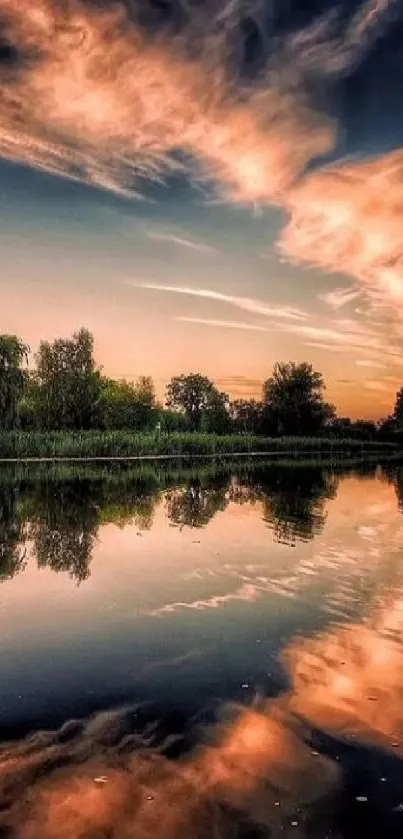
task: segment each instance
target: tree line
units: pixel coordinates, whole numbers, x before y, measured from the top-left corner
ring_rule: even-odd
[[[94,339],[89,329],[81,328],[69,338],[58,338],[52,342],[42,341],[34,358],[34,367],[29,367],[30,348],[16,335],[0,334],[0,430],[57,430],[124,429],[136,431],[159,430],[164,432],[189,431],[222,434],[230,433],[271,436],[311,436],[325,434],[366,439],[391,439],[403,434],[403,387],[397,394],[393,413],[377,423],[338,417],[335,408],[325,400],[326,386],[322,375],[308,363],[282,362],[275,364],[271,376],[263,383],[261,399],[231,399],[207,377],[198,373],[184,374],[173,377],[167,386],[164,406],[158,402],[152,377],[142,376],[135,382],[114,379],[104,375],[94,358]]]

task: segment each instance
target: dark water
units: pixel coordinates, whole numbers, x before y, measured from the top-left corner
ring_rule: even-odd
[[[137,810],[122,824],[113,807],[113,827],[65,820],[68,839],[118,836],[276,836],[402,836],[403,824],[403,515],[403,468],[399,463],[329,467],[305,464],[237,465],[232,467],[154,471],[120,467],[75,471],[62,467],[18,470],[3,467],[0,477],[0,738],[0,768],[8,782],[0,780],[0,835],[61,836],[57,823],[35,817],[26,835],[27,818],[9,815],[25,800],[32,785],[39,784],[39,796],[65,764],[82,766],[102,756],[104,770],[122,739],[152,730],[152,749],[173,733],[181,738],[168,746],[169,767],[180,754],[194,755],[193,747],[208,740],[216,760],[230,737],[231,768],[224,792],[213,796],[225,824],[211,827],[195,813],[184,815],[189,795],[182,795],[179,824],[145,828]],[[82,750],[88,738],[82,723],[65,737],[67,721],[92,717],[107,710],[100,737],[91,735],[91,751]],[[170,793],[162,808],[177,815]],[[57,732],[35,738],[26,737],[39,730]],[[264,767],[254,765],[262,748]],[[248,782],[236,776],[248,767]],[[105,802],[107,780],[100,785]],[[32,748],[37,766],[32,776]],[[68,783],[77,783],[71,768]]]

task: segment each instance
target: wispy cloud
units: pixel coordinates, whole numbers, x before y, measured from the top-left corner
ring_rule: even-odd
[[[357,359],[355,362],[357,366],[368,368],[384,369],[386,365],[384,363],[376,361],[377,360],[367,359]]]
[[[247,583],[240,586],[236,591],[222,595],[215,595],[203,600],[187,601],[179,601],[168,604],[147,613],[150,616],[163,616],[184,610],[195,611],[202,611],[220,608],[228,603],[240,601],[245,602],[255,602],[261,595],[263,586]]]
[[[364,382],[364,386],[367,390],[385,392],[390,392],[391,388],[391,385],[383,381],[375,380],[368,380]]]
[[[246,391],[251,392],[254,394],[261,393],[262,383],[261,379],[259,379],[252,377],[237,375],[239,376],[230,376],[218,379],[217,382],[224,390],[229,390],[233,392],[244,394]]]
[[[359,346],[362,341],[363,335],[352,332],[347,333],[343,330],[337,330],[333,328],[307,325],[299,327],[293,329],[293,333],[306,338],[312,341],[316,340],[330,344],[338,344],[345,345],[348,338],[350,346],[357,343]],[[376,340],[369,336],[368,338],[370,345]]]
[[[383,345],[381,337],[377,334],[363,328],[358,323],[354,324],[333,321],[331,326],[299,325],[293,325],[291,330],[294,335],[298,335],[312,342],[316,342],[330,346],[339,345],[344,348],[355,348],[362,349],[364,348],[381,349]],[[280,327],[283,331],[288,328],[283,325]]]
[[[138,21],[146,5],[143,0],[132,0],[129,21],[123,2],[108,9],[99,4],[83,4],[76,0],[61,4],[46,0],[0,0],[4,37],[16,46],[23,59],[17,73],[5,73],[0,83],[1,118],[0,153],[8,158],[91,182],[108,189],[129,187],[143,177],[160,180],[168,171],[186,167],[196,178],[195,165],[179,164],[177,150],[182,148],[198,165],[197,176],[217,181],[222,193],[234,199],[256,202],[281,193],[304,169],[308,161],[332,148],[335,132],[330,120],[312,111],[288,61],[284,60],[281,85],[273,73],[255,89],[248,87],[235,91],[227,58],[234,46],[234,32],[246,16],[242,0],[223,0],[205,4],[206,10],[186,4],[187,23],[179,37],[150,38]],[[290,44],[294,54],[301,51],[299,43]]]
[[[216,253],[218,249],[211,245],[200,240],[192,239],[186,237],[182,235],[181,236],[166,232],[152,231],[148,231],[147,234],[150,239],[154,241],[158,241],[170,245],[176,246],[194,251],[209,253]]]
[[[297,308],[283,306],[279,306],[257,299],[239,296],[229,295],[210,289],[197,288],[181,286],[161,285],[149,283],[138,283],[129,280],[125,282],[132,287],[149,290],[191,296],[215,301],[230,305],[238,309],[263,316],[293,321],[303,321],[306,317],[306,313]]]
[[[61,4],[46,0],[0,0],[4,37],[16,46],[23,59],[17,73],[4,73],[0,85],[1,116],[0,149],[2,156],[97,184],[103,188],[125,190],[143,177],[161,179],[166,172],[185,166],[193,175],[214,181],[224,196],[254,205],[275,200],[282,205],[284,194],[304,172],[308,162],[333,149],[338,133],[332,120],[312,107],[307,89],[308,75],[325,79],[349,70],[368,51],[388,21],[388,12],[397,0],[366,0],[348,22],[320,17],[305,30],[270,41],[271,68],[262,73],[255,87],[235,79],[227,57],[233,56],[242,22],[248,17],[243,0],[219,0],[202,4],[188,4],[182,10],[187,24],[175,38],[149,38],[139,20],[147,10],[145,0],[131,0],[129,21],[123,2],[108,9],[102,4],[83,4],[76,0]],[[193,164],[178,163],[177,149],[182,149]]]
[[[356,299],[363,292],[354,288],[336,288],[335,290],[318,295],[319,299],[326,303],[332,308],[337,310],[341,308]]]
[[[336,149],[338,125],[313,106],[309,85],[325,87],[360,62],[393,21],[393,12],[401,7],[401,0],[365,0],[348,16],[318,16],[309,27],[270,41],[270,58],[256,85],[241,85],[241,73],[235,79],[227,56],[234,57],[234,37],[246,12],[242,0],[218,0],[214,3],[187,4],[183,11],[187,23],[178,37],[149,38],[139,22],[145,4],[140,0],[132,0],[129,21],[124,4],[84,4],[76,0],[61,4],[45,0],[0,0],[3,34],[21,58],[17,69],[2,71],[0,79],[0,156],[128,195],[145,179],[158,180],[181,167],[194,179],[214,184],[220,197],[254,206],[276,204],[289,214],[289,222],[280,242],[282,253],[299,262],[353,276],[373,304],[403,312],[403,149],[370,160],[311,170],[307,164]],[[301,319],[301,313],[271,309],[259,301],[222,296],[215,297],[247,311],[276,318]],[[352,298],[346,290],[327,295],[327,302],[336,309]],[[183,247],[199,247],[178,235],[169,241]],[[198,296],[213,296],[201,289]],[[179,163],[178,148],[185,152]]]
[[[361,366],[365,366],[371,362],[374,367],[384,363],[402,365],[402,346],[397,336],[391,335],[379,324],[346,318],[334,318],[318,325],[314,323],[305,324],[272,323],[272,328],[298,336],[305,345],[332,352],[352,355],[356,358],[363,355],[365,363]]]
[[[355,162],[317,172],[308,177],[288,198],[290,221],[282,237],[281,248],[291,258],[337,273],[343,272],[354,276],[360,283],[362,289],[376,308],[387,306],[392,314],[403,309],[403,207],[401,199],[403,184],[403,149],[390,154],[378,157],[368,162]]]
[[[240,321],[235,321],[208,319],[193,317],[177,316],[174,320],[181,322],[197,324],[213,327],[236,329],[263,332],[268,332],[268,329],[262,326]]]
[[[266,322],[256,324],[239,321],[192,316],[176,318],[181,321],[221,327],[285,333],[299,339],[303,345],[333,353],[352,354],[356,358],[362,356],[368,361],[373,357],[373,366],[376,367],[381,361],[400,366],[403,356],[401,341],[399,335],[385,329],[382,319],[378,321],[373,318],[336,317],[324,319],[296,308],[274,305],[258,299],[229,295],[209,289],[181,286],[161,285],[150,283],[138,283],[128,280],[127,284],[136,288],[187,296],[215,301],[266,318]]]

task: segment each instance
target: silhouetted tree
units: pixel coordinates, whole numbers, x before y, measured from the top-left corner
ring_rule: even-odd
[[[232,424],[232,430],[238,433],[257,435],[263,432],[263,418],[264,408],[263,403],[253,399],[249,400],[243,399],[238,399],[231,402],[229,406],[229,411]]]
[[[357,439],[368,440],[376,440],[378,432],[377,427],[375,422],[368,420],[357,420],[352,422],[352,436]]]
[[[349,438],[353,437],[353,423],[351,419],[347,417],[334,417],[331,421],[329,427],[330,433],[338,437]]]
[[[229,433],[306,436],[327,433],[340,437],[351,437],[364,440],[390,440],[403,443],[403,386],[397,394],[393,414],[378,423],[336,416],[334,407],[324,400],[325,385],[322,375],[307,363],[277,363],[270,378],[264,383],[262,401],[242,399],[230,401],[228,395],[220,391],[209,378],[198,373],[184,374],[172,378],[166,389],[166,410],[157,403],[152,377],[142,376],[136,383],[104,377],[95,362],[93,335],[82,327],[70,339],[59,338],[52,342],[42,341],[36,356],[36,369],[29,372],[24,366],[29,349],[16,335],[0,335],[0,429],[7,430],[15,428],[56,430],[115,429],[139,430],[158,427],[164,433],[194,431],[222,434]],[[5,451],[14,451],[15,437],[5,437]]]
[[[378,430],[375,422],[364,420],[356,420],[354,421],[349,418],[343,417],[340,418],[336,417],[329,422],[328,427],[329,432],[338,437],[366,440],[375,440],[378,435]]]
[[[167,387],[166,394],[166,400],[167,406],[184,412],[188,420],[191,431],[199,431],[201,427],[203,411],[205,410],[214,391],[214,385],[207,377],[197,374],[192,374],[186,375],[181,375],[173,378]]]
[[[393,419],[396,424],[397,429],[401,429],[403,426],[403,386],[397,393],[393,413]]]
[[[263,397],[264,403],[278,434],[282,435],[310,435],[322,431],[325,425],[329,423],[335,414],[334,408],[323,400],[325,386],[322,374],[314,370],[310,363],[277,363],[274,368],[272,377],[265,382],[263,388]]]
[[[19,425],[18,405],[23,391],[26,374],[23,368],[24,362],[27,362],[29,349],[17,336],[4,334],[0,336],[0,428],[5,429],[11,429]]]
[[[202,415],[201,430],[208,433],[225,434],[229,432],[231,426],[229,412],[229,399],[228,395],[219,391],[215,388],[213,388],[207,399]]]
[[[403,427],[399,428],[395,419],[393,415],[390,415],[380,420],[377,425],[377,430],[378,436],[380,440],[391,441],[397,441],[403,439]]]
[[[99,411],[100,385],[100,377],[96,367],[93,355],[93,337],[87,329],[82,328],[69,339],[57,339],[53,343],[41,342],[37,355],[36,387],[37,411],[40,425],[49,429],[88,429],[97,424]]]

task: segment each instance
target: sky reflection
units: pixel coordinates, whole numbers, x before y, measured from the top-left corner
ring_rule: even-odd
[[[258,685],[270,693],[285,681],[277,656],[285,641],[297,633],[308,635],[336,622],[362,620],[375,592],[392,593],[400,575],[403,520],[399,511],[401,472],[398,466],[343,473],[302,466],[294,469],[277,465],[263,469],[196,473],[173,477],[125,473],[108,480],[99,475],[44,482],[40,480],[2,483],[2,570],[0,624],[3,639],[0,666],[3,689],[0,726],[19,719],[22,726],[50,711],[60,720],[78,697],[84,712],[131,696],[152,698],[157,690],[177,701],[178,688],[166,682],[166,667],[175,672],[189,703],[203,696],[236,694],[245,683],[252,692]]]

